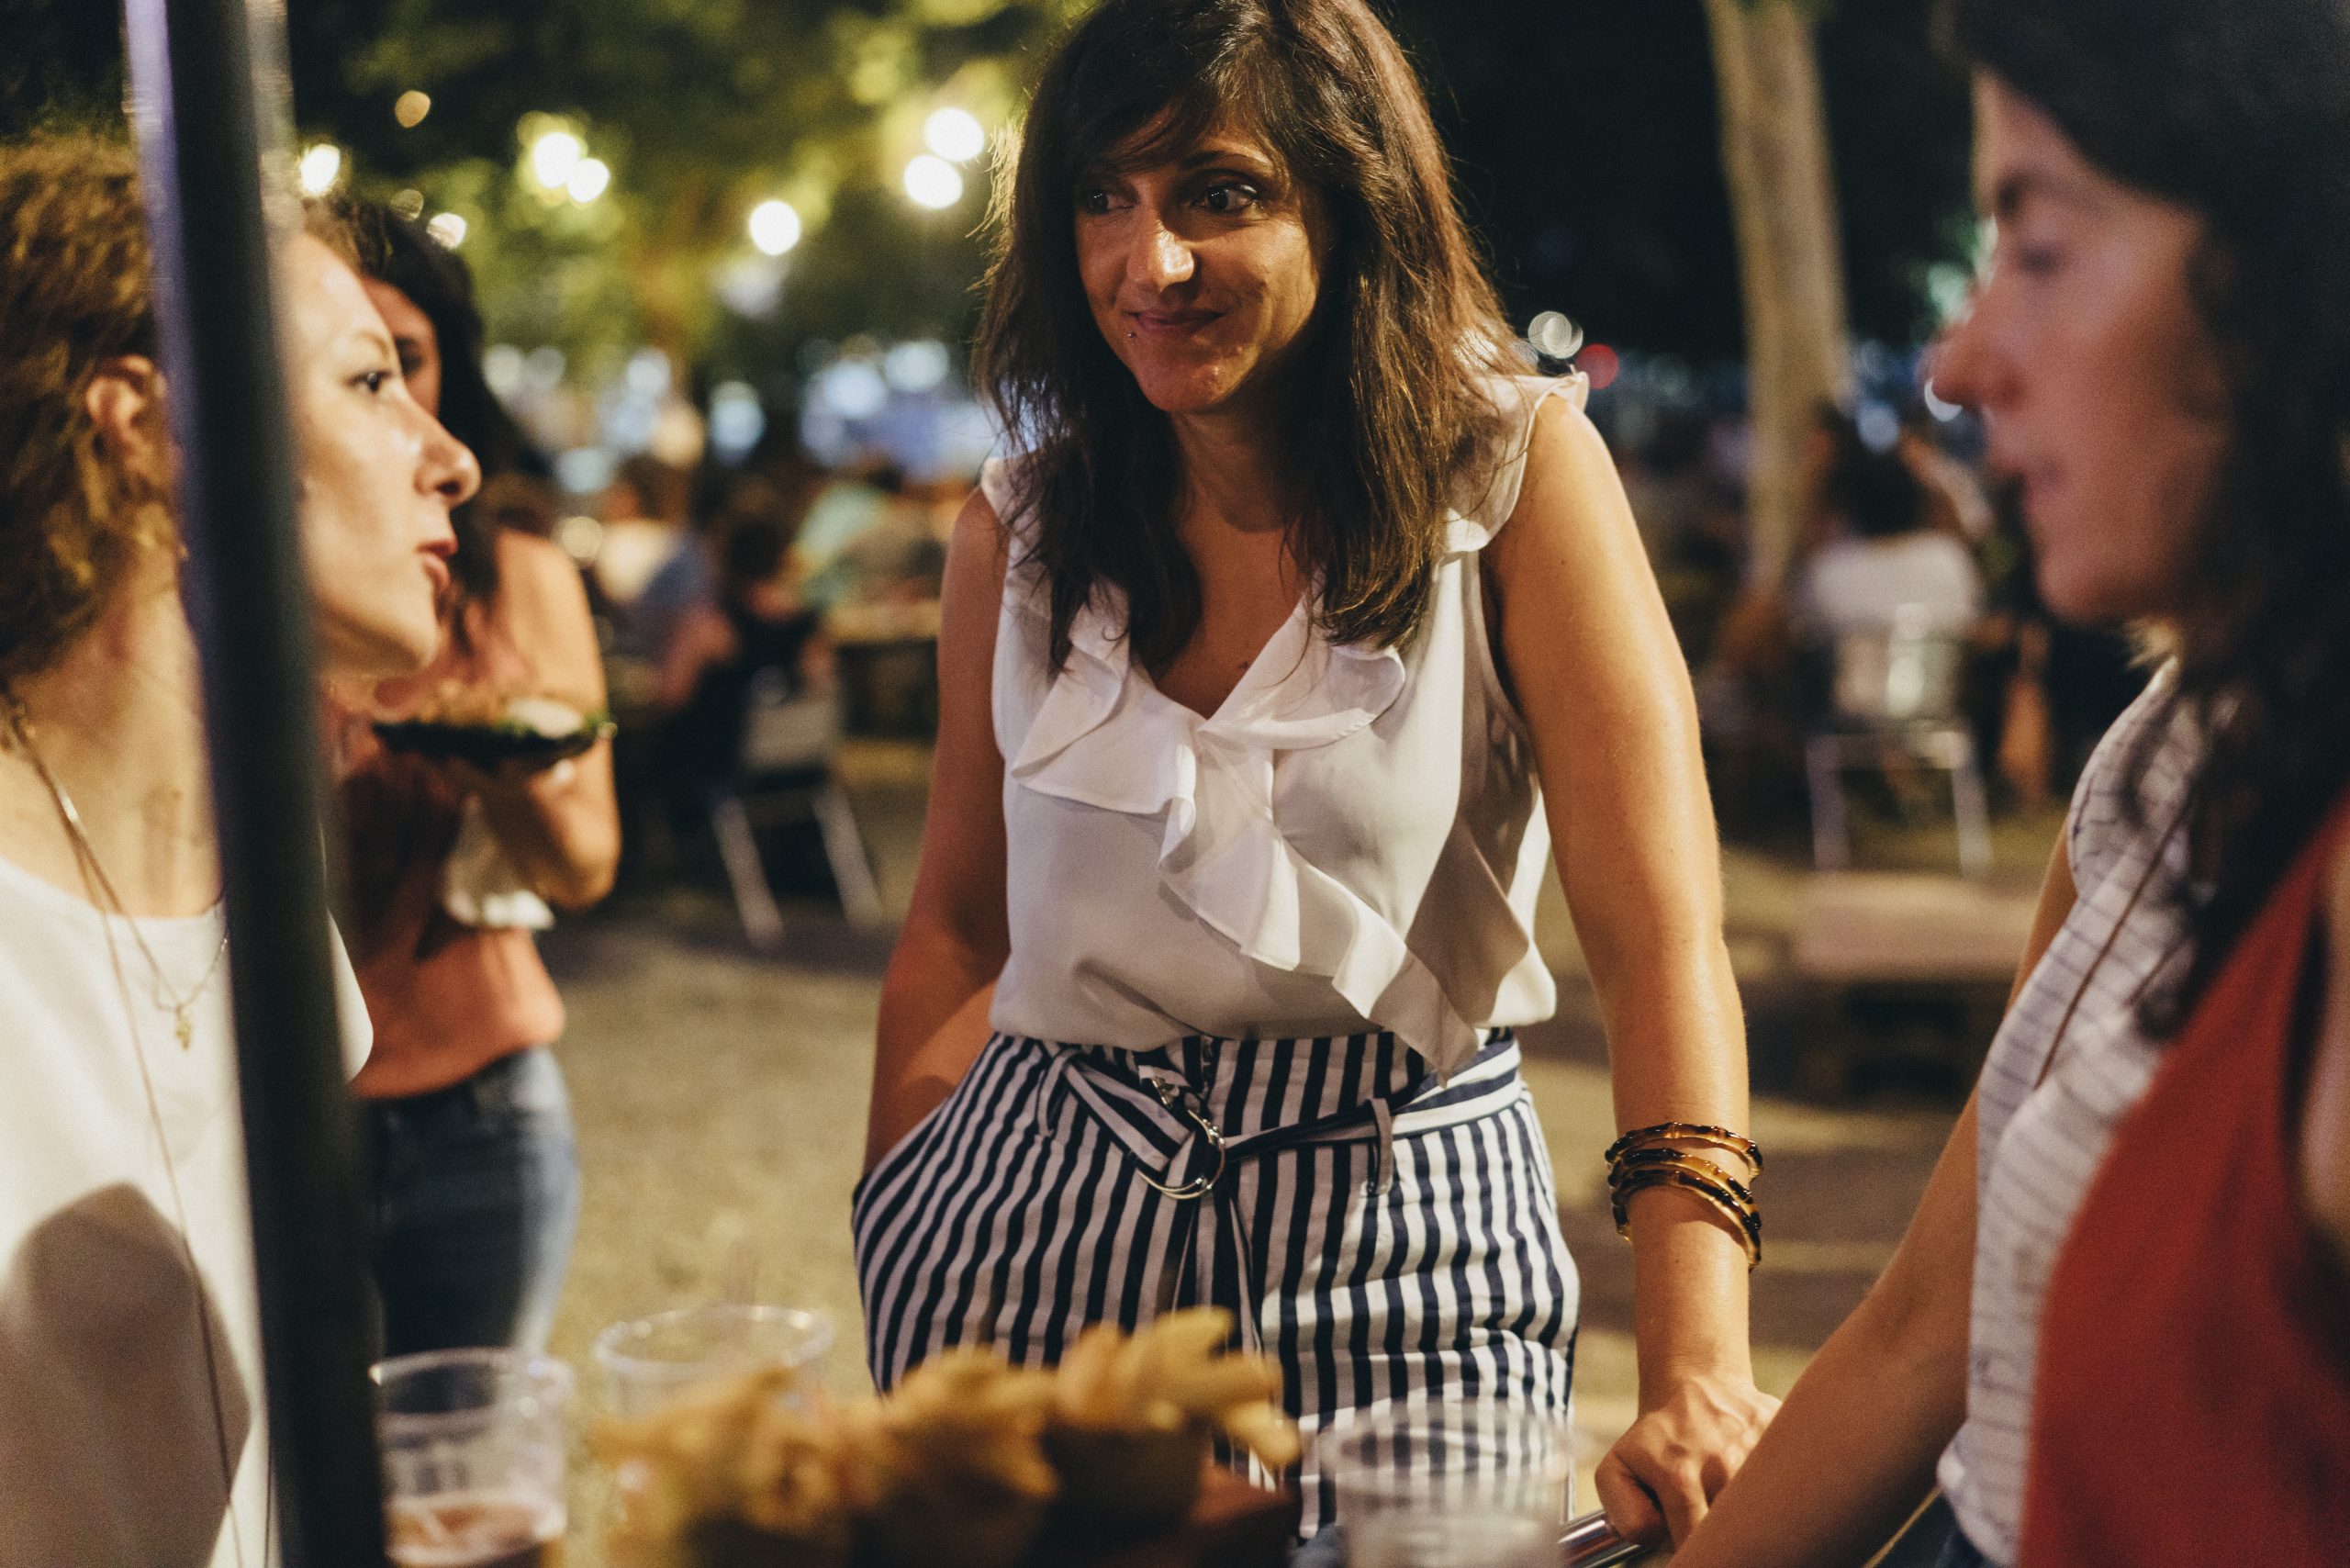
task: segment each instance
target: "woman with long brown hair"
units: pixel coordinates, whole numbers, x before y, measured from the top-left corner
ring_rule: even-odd
[[[1287,1402],[1310,1431],[1349,1411],[1424,1395],[1479,1397],[1565,1414],[1577,1289],[1513,1034],[1554,1006],[1531,919],[1551,841],[1614,1045],[1617,1112],[1634,1145],[1617,1164],[1638,1279],[1642,1417],[1600,1467],[1601,1500],[1627,1529],[1683,1535],[1773,1408],[1753,1385],[1744,1322],[1752,1226],[1740,1015],[1720,934],[1717,850],[1683,665],[1606,449],[1580,409],[1583,383],[1526,378],[1461,218],[1419,86],[1396,44],[1361,0],[1109,0],[1053,54],[1029,112],[990,283],[978,375],[1025,455],[990,465],[954,534],[943,608],[941,743],[914,902],[885,983],[866,1178],[855,1216],[872,1370],[884,1387],[945,1345],[989,1341],[1022,1361],[1055,1361],[1082,1326],[1210,1301],[1284,1367]],[[1309,1533],[1331,1506],[1308,1461]]]
[[[495,1344],[542,1350],[552,1326],[576,1226],[579,1182],[567,1092],[553,1047],[564,1028],[564,1003],[533,937],[554,908],[580,910],[608,891],[621,846],[609,740],[565,762],[486,766],[387,752],[367,721],[427,715],[477,722],[502,718],[517,699],[585,716],[603,709],[607,697],[592,618],[577,569],[558,546],[502,524],[478,504],[457,510],[446,645],[427,672],[381,686],[344,726],[341,785],[353,959],[375,1029],[375,1052],[352,1087],[365,1107],[375,1271],[387,1355]],[[490,464],[514,467],[523,442],[480,369],[483,330],[465,263],[413,220],[371,202],[347,204],[366,289],[390,329],[412,397]]]

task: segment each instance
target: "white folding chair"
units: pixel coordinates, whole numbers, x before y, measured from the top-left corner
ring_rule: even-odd
[[[1852,854],[1841,775],[1853,767],[1885,767],[1888,748],[1898,748],[1920,763],[1951,773],[1961,868],[1968,878],[1986,877],[1992,868],[1986,790],[1971,734],[1959,709],[1966,644],[1959,634],[1929,622],[1916,606],[1903,606],[1885,628],[1841,633],[1832,643],[1831,718],[1826,727],[1814,730],[1805,744],[1816,867],[1826,871],[1848,867]]]
[[[711,822],[746,937],[755,947],[768,951],[781,943],[785,926],[756,846],[755,825],[812,820],[817,824],[845,912],[854,925],[874,925],[884,919],[880,894],[846,793],[837,777],[836,759],[843,729],[837,693],[828,689],[792,694],[785,671],[763,670],[752,681],[746,705],[743,744],[734,774],[710,797]]]

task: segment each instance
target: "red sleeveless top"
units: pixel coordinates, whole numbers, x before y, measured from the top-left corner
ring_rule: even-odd
[[[2221,1560],[2330,1568],[2350,1566],[2350,1289],[2329,1261],[2301,1205],[2296,1170],[2300,1070],[2314,1015],[2303,1002],[2333,869],[2348,818],[2340,806],[2283,880],[2179,1033],[2144,1097],[2121,1126],[2059,1257],[2047,1297],[2037,1373],[2019,1568],[2094,1568]]]

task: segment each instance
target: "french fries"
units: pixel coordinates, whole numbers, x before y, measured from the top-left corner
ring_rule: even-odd
[[[1301,1448],[1295,1427],[1279,1408],[1280,1377],[1276,1369],[1262,1359],[1225,1353],[1234,1320],[1223,1308],[1200,1307],[1167,1315],[1126,1337],[1113,1325],[1102,1324],[1086,1330],[1063,1357],[1057,1382],[1054,1417],[1063,1426],[1083,1429],[1168,1433],[1195,1422],[1210,1426],[1278,1472],[1296,1461]]]
[[[712,1568],[737,1559],[744,1536],[791,1547],[793,1562],[1005,1568],[1020,1560],[1054,1506],[1071,1518],[1117,1518],[1156,1494],[1186,1506],[1214,1432],[1279,1471],[1297,1460],[1299,1434],[1279,1406],[1280,1372],[1262,1358],[1228,1353],[1233,1318],[1220,1308],[1172,1313],[1127,1337],[1113,1324],[1087,1329],[1051,1372],[1014,1369],[984,1349],[951,1349],[913,1370],[890,1397],[842,1406],[798,1385],[789,1369],[755,1372],[694,1393],[650,1417],[602,1426],[595,1446],[620,1476],[634,1561],[674,1568]]]

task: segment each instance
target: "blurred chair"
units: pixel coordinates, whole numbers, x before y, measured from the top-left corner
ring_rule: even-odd
[[[734,775],[711,791],[710,819],[747,940],[763,951],[780,945],[785,928],[756,846],[756,827],[798,822],[815,822],[845,912],[854,925],[874,925],[883,921],[882,901],[847,796],[837,777],[836,758],[843,728],[839,696],[831,689],[793,694],[784,670],[767,668],[754,678],[749,689],[739,760]]]
[[[1992,868],[1986,791],[1974,742],[1961,710],[1961,684],[1966,651],[1964,637],[1904,606],[1885,628],[1838,633],[1829,649],[1832,661],[1827,720],[1807,737],[1806,755],[1816,866],[1822,870],[1844,869],[1852,857],[1841,775],[1853,767],[1886,768],[1889,756],[1897,753],[1952,774],[1961,870],[1969,878],[1985,878]]]

